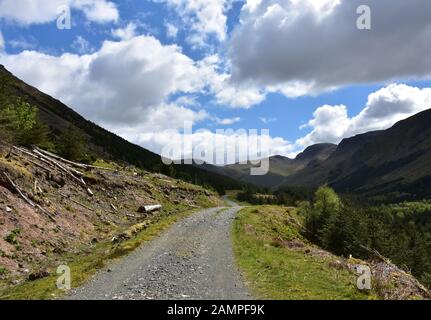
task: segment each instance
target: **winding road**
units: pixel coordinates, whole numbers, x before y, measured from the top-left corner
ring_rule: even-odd
[[[202,210],[175,224],[157,238],[143,245],[127,256],[115,262],[100,272],[84,286],[72,292],[66,299],[94,300],[107,299],[119,300],[164,299],[220,299],[236,300],[251,299],[252,297],[242,281],[234,262],[231,237],[231,225],[236,213],[240,208],[225,198],[226,202],[233,207],[224,208],[220,207]]]

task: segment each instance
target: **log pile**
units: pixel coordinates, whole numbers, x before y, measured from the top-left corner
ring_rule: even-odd
[[[85,180],[85,174],[82,170],[99,170],[115,172],[119,172],[114,169],[80,163],[65,159],[51,152],[35,147],[30,150],[22,147],[12,146],[8,155],[19,160],[23,160],[48,173],[52,179],[58,176],[58,172],[67,177],[72,181],[84,189],[85,193],[90,197],[94,196],[93,192],[89,187]],[[54,220],[54,214],[43,208],[28,197],[5,171],[3,175],[7,180],[13,190],[29,205],[36,208],[52,220]],[[162,209],[160,204],[146,205],[140,207],[138,212],[147,214]],[[77,200],[72,198],[68,195],[60,193],[61,197],[67,199],[80,206],[93,212],[94,209]],[[36,179],[33,186],[34,194],[41,193]],[[62,186],[67,183],[64,178],[60,181],[52,180]],[[111,202],[112,213],[118,212],[118,208]],[[143,218],[138,216],[133,216],[133,218]]]
[[[63,158],[40,148],[35,147],[31,150],[22,147],[12,146],[8,156],[14,157],[18,160],[24,160],[38,168],[48,173],[52,176],[56,176],[55,171],[59,171],[69,178],[84,189],[88,196],[94,196],[93,191],[88,186],[84,179],[85,175],[80,169],[90,170],[94,169],[112,171],[116,170],[74,162]],[[45,209],[30,199],[21,189],[6,171],[2,172],[2,174],[6,179],[12,190],[19,194],[20,197],[29,205],[37,209],[52,220],[55,221],[54,214]],[[40,190],[37,180],[35,180],[33,189],[36,195]],[[73,199],[69,199],[74,202],[87,209],[92,210],[91,208]]]

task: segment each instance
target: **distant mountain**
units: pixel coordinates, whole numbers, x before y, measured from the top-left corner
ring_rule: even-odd
[[[334,144],[317,144],[307,148],[294,159],[289,158],[277,155],[269,158],[270,163],[268,174],[261,176],[254,176],[250,175],[250,170],[253,165],[249,163],[245,165],[239,164],[228,165],[223,167],[218,166],[206,165],[203,167],[209,171],[228,176],[240,181],[258,186],[269,188],[274,190],[278,188],[278,186],[284,182],[287,177],[303,169],[308,165],[312,164],[316,164],[327,159],[338,147]]]
[[[386,130],[369,132],[345,139],[337,146],[333,144],[318,144],[309,147],[294,159],[278,156],[270,157],[270,170],[268,174],[263,176],[250,176],[251,164],[243,165],[236,164],[223,167],[218,167],[207,165],[203,167],[207,170],[228,176],[241,181],[276,190],[292,187],[313,188],[326,184],[341,192],[377,196],[385,195],[388,199],[418,199],[431,196],[431,109],[403,120]]]
[[[341,192],[351,192],[372,195],[388,194],[398,198],[419,198],[431,196],[431,110],[427,110],[397,123],[392,127],[386,130],[367,133],[343,140],[332,154],[323,162],[311,162],[304,168],[285,178],[281,186],[300,186],[315,187],[326,183]]]
[[[4,66],[0,65],[0,94],[20,97],[38,108],[40,117],[51,129],[52,135],[57,136],[72,126],[82,132],[88,139],[90,149],[101,157],[117,161],[122,161],[150,171],[163,173],[173,175],[178,178],[201,184],[212,186],[219,191],[226,189],[241,188],[242,184],[228,177],[209,172],[206,170],[190,165],[176,165],[172,167],[165,166],[162,162],[160,156],[128,141],[106,130],[83,117],[58,100],[44,93],[20,80],[7,70]]]

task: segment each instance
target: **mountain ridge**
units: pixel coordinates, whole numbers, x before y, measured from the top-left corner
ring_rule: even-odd
[[[284,179],[288,176],[304,168],[311,163],[323,161],[335,151],[337,145],[329,143],[323,143],[308,147],[295,158],[293,159],[279,155],[276,155],[269,158],[269,171],[266,175],[258,176],[250,176],[250,169],[255,166],[250,163],[242,165],[243,164],[237,164],[227,165],[222,167],[206,164],[203,166],[206,170],[232,177],[246,183],[268,188],[276,190],[278,185],[283,183]]]
[[[431,108],[398,122],[388,129],[370,132],[344,139],[338,146],[335,152],[323,162],[312,168],[307,167],[286,178],[282,186],[309,186],[316,187],[323,184],[327,184],[342,192],[352,192],[367,195],[377,195],[385,193],[393,193],[397,197],[402,195],[407,197],[418,198],[431,195],[431,191],[427,191],[431,185],[431,169],[429,165],[431,158],[431,130],[429,126],[431,122]]]

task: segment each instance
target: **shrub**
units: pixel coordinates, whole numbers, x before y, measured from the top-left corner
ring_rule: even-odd
[[[20,233],[21,232],[20,229],[15,229],[13,230],[3,239],[7,242],[14,245],[18,245],[18,242],[17,237]]]
[[[10,140],[14,143],[25,146],[30,146],[35,145],[46,148],[50,148],[51,146],[48,137],[49,132],[48,128],[40,119],[38,115],[38,109],[19,98],[17,98],[0,109],[0,123],[2,127],[3,135],[7,135]]]

